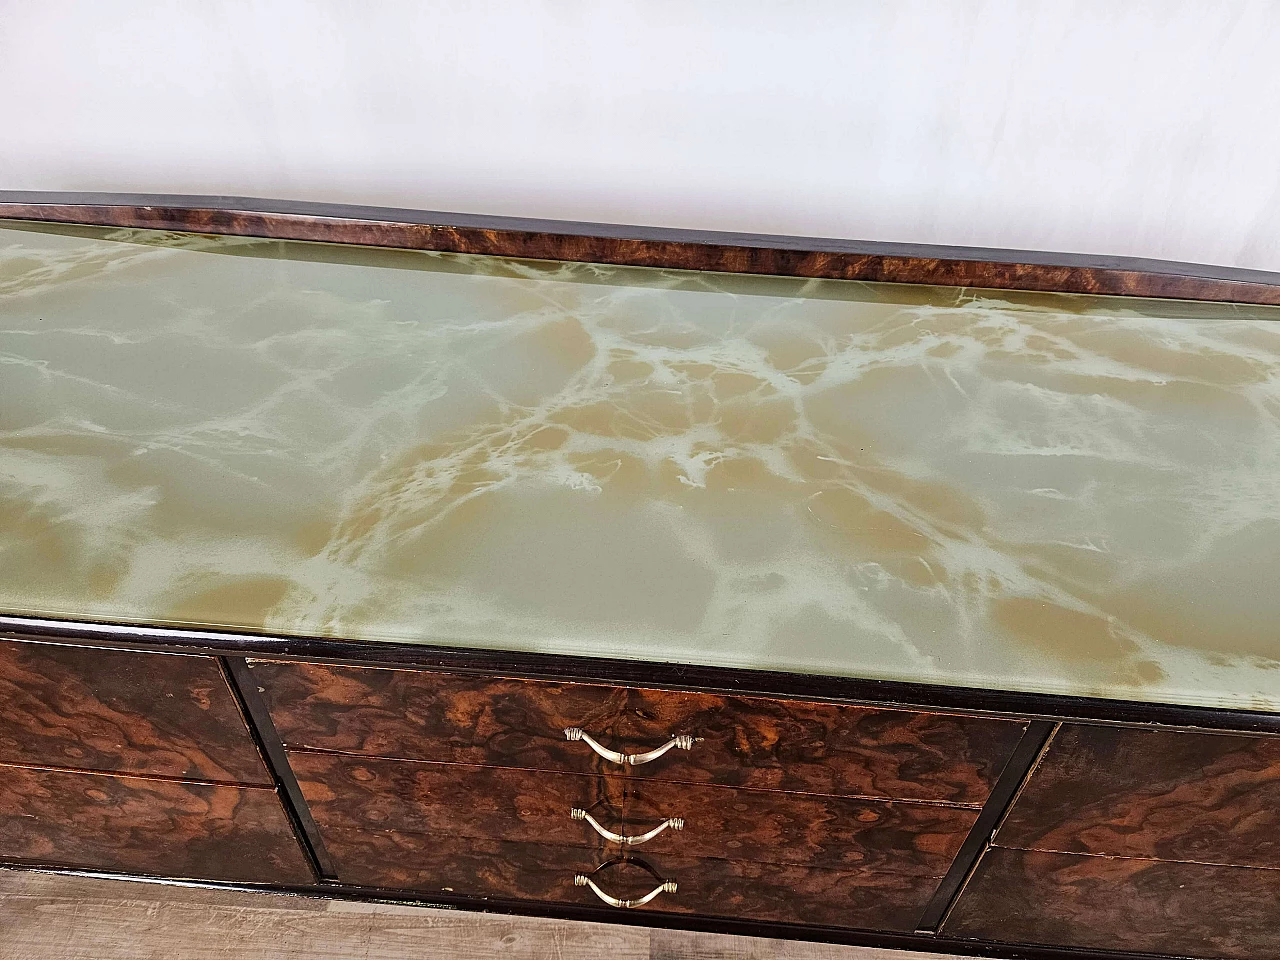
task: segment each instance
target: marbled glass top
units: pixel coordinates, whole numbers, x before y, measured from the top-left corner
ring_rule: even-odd
[[[675,661],[1275,710],[1280,697],[1280,309],[691,273],[91,228],[47,228],[10,223],[0,233],[0,608],[7,612]]]

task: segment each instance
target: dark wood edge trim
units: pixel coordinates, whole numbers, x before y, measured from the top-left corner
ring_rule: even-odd
[[[364,245],[368,246],[707,271],[982,288],[1280,305],[1280,273],[1137,258],[716,232],[504,217],[239,197],[0,191],[0,218]]]
[[[430,644],[277,636],[227,631],[101,623],[0,614],[0,638],[116,649],[318,662],[360,667],[456,672],[566,682],[590,682],[802,700],[818,700],[1012,718],[1162,726],[1213,732],[1280,735],[1280,713],[1058,695],[899,681],[879,680],[661,662],[439,646]]]
[[[0,858],[0,868],[101,879],[147,882],[207,890],[268,893],[336,900],[467,910],[477,912],[622,925],[897,950],[909,950],[1005,960],[1187,960],[1173,955],[1100,951],[1034,946],[953,938],[914,933],[897,933],[652,912],[501,899],[436,896],[429,898],[411,892],[328,883],[309,886],[279,886],[158,877],[42,865]]]
[[[226,679],[246,718],[251,733],[271,775],[295,836],[315,876],[322,880],[334,879],[338,875],[295,776],[290,766],[284,746],[261,696],[249,666],[243,658],[223,656],[219,659]]]
[[[936,934],[1018,793],[1032,772],[1058,725],[1049,721],[1033,720],[1028,725],[1009,758],[979,815],[934,895],[922,913],[916,928],[917,933]]]

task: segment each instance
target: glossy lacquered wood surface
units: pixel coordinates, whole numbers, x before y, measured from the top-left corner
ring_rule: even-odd
[[[979,806],[985,801],[1026,725],[1006,720],[802,701],[632,688],[614,730],[618,742],[653,746],[676,732],[699,738],[690,751],[671,751],[653,770],[655,778],[822,794],[936,801]]]
[[[710,271],[872,281],[1275,304],[1280,302],[1280,284],[1275,273],[1120,257],[738,234],[540,220],[235,197],[80,194],[0,191],[0,218],[355,244],[371,246]]]
[[[0,761],[134,774],[264,785],[272,781],[216,660],[211,657],[139,653],[0,640]]]
[[[939,801],[978,806],[984,801],[1025,725],[1014,721],[763,698],[735,697],[582,684],[567,684],[283,662],[256,662],[253,669],[278,730],[288,746],[404,759],[457,761],[573,772],[619,772],[621,767],[598,758],[585,742],[566,742],[564,727],[581,727],[612,749],[631,754],[656,747],[678,734],[698,738],[691,750],[671,750],[660,759],[633,769],[640,777],[836,795]]]
[[[795,864],[833,869],[866,868],[914,876],[942,877],[977,816],[974,810],[931,804],[862,800],[647,780],[640,777],[569,775],[509,768],[387,760],[339,755],[292,752],[289,758],[308,804],[324,835],[330,830],[452,836],[576,847],[597,854],[622,852],[618,844],[603,841],[587,822],[570,818],[574,807],[586,809],[605,829],[627,836],[641,835],[671,817],[684,819],[683,830],[669,829],[633,850],[641,853]]]
[[[789,865],[642,855],[662,879],[676,879],[678,892],[663,895],[632,913],[669,912],[772,921],[909,931],[938,883],[937,879],[868,870],[822,870]],[[574,874],[591,872],[603,862],[599,855],[569,847],[410,833],[371,832],[355,824],[323,824],[325,839],[344,882],[392,889],[603,907],[591,890],[574,885]],[[595,877],[605,891],[620,898],[639,898],[659,882],[647,871],[629,866],[604,870]]]
[[[1272,960],[1280,954],[1280,871],[1242,867],[1050,853],[992,848],[983,858],[943,928],[945,935],[1008,942],[1155,953],[1182,957]]]
[[[249,664],[277,731],[287,746],[393,758],[485,764],[586,773],[600,771],[605,764],[581,743],[567,742],[563,728],[584,724],[608,729],[625,705],[625,689],[603,685],[531,681],[493,677],[251,660]]]
[[[43,864],[184,878],[284,884],[314,883],[274,789],[231,786],[0,765],[0,858]]]
[[[1062,726],[998,832],[995,843],[1002,846],[1068,852],[1280,868],[1280,738],[1239,736],[1084,725]]]
[[[571,808],[598,805],[599,819],[620,821],[624,815],[620,800],[610,800],[603,777],[465,764],[391,760],[346,755],[289,751],[289,761],[312,814],[325,837],[330,830],[383,832],[498,840],[579,848],[593,855],[605,849],[603,842],[586,824],[570,819]]]
[[[978,815],[974,809],[927,803],[869,800],[632,778],[623,783],[626,833],[643,833],[671,815],[685,819],[683,831],[667,830],[638,849],[643,853],[722,858],[793,864],[834,869],[861,868],[919,876],[941,877],[947,870]],[[612,778],[608,784],[616,790],[620,783]]]

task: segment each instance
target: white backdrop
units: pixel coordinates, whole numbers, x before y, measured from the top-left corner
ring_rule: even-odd
[[[1128,254],[1280,270],[1280,3],[1227,0],[1096,0],[884,2],[516,0],[431,2],[0,0],[0,188],[214,193],[372,203],[448,210],[748,231]]]

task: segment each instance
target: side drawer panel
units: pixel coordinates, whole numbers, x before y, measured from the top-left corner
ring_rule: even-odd
[[[995,842],[1002,846],[1050,851],[1280,868],[1280,738],[1082,725],[1064,725],[1002,825]]]
[[[110,775],[56,771],[22,767],[0,767],[0,857],[43,865],[64,866],[182,878],[264,883],[303,884],[315,882],[274,789],[202,784]]]
[[[1274,960],[1280,947],[1280,871],[1251,868],[1063,854],[992,848],[986,853],[941,931],[950,936],[1019,943],[1237,960]]]
[[[0,640],[0,763],[20,763],[144,775],[266,785],[272,781],[215,658],[132,652]]]

